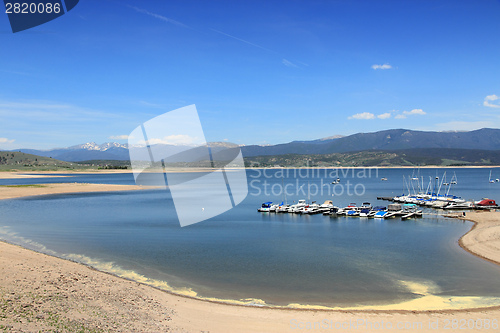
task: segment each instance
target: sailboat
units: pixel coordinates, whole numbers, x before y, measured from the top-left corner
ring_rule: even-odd
[[[457,177],[455,171],[451,181],[450,180],[450,184],[457,184]]]
[[[287,202],[286,191],[284,185],[284,179],[282,175],[282,186],[281,188],[283,192],[284,196],[284,200],[282,200],[282,203],[277,207],[276,212],[279,213],[285,213],[289,211],[290,206]]]
[[[496,181],[491,178],[492,172],[490,169],[489,182],[489,183],[493,183]]]
[[[451,185],[446,181],[446,173],[445,171],[443,178],[444,178],[442,184],[442,185],[447,186]]]

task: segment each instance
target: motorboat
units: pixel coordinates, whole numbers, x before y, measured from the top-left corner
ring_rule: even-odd
[[[372,216],[375,218],[383,218],[389,213],[386,211],[378,211]]]
[[[288,212],[291,213],[300,213],[300,210],[306,206],[306,200],[304,199],[300,199],[297,204],[294,204],[289,207]]]
[[[489,209],[498,208],[498,206],[495,201],[487,198],[482,199],[482,200],[475,202],[475,208],[480,209]]]
[[[330,208],[329,211],[323,213],[323,215],[337,216],[338,214],[339,208],[334,206],[335,207]]]
[[[360,209],[359,214],[360,217],[368,217],[371,210],[372,209],[364,208],[362,209]]]
[[[348,215],[349,212],[354,212],[350,215],[352,216],[356,216],[354,215],[352,215],[355,212],[358,212],[359,215],[357,204],[356,206],[356,203],[350,203],[348,206],[343,208],[338,211],[338,215]]]
[[[375,217],[376,214],[380,212],[385,212],[387,211],[387,207],[383,206],[374,206],[371,211],[368,213],[368,217]]]
[[[460,203],[452,202],[441,208],[449,210],[456,209],[474,209],[475,205],[473,201],[465,201],[467,202]]]
[[[286,204],[285,204],[282,202],[276,209],[276,213],[287,213],[290,207],[290,205]]]
[[[372,208],[371,203],[368,202],[364,202],[359,208],[359,210],[367,209],[371,210]]]
[[[330,208],[334,207],[333,202],[330,200],[325,200],[324,203],[319,206],[319,210],[323,213],[325,212],[329,212],[330,210]]]
[[[353,217],[359,216],[360,213],[359,210],[352,209],[354,210],[350,210],[346,212],[346,216]]]
[[[331,184],[339,184],[340,182],[340,178],[337,178],[337,179],[331,182]]]
[[[276,211],[276,205],[272,205],[274,204],[271,202],[264,202],[260,208],[258,208],[258,212],[272,212]]]
[[[320,209],[318,208],[321,206],[313,202],[312,204],[307,205],[300,210],[300,213],[303,214],[311,214],[309,215],[321,213]]]

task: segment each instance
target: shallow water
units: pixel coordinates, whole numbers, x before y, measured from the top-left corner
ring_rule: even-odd
[[[38,250],[86,262],[119,275],[134,277],[139,274],[150,279],[151,283],[164,286],[160,281],[165,281],[173,288],[189,288],[202,297],[225,299],[255,299],[272,305],[307,304],[340,307],[393,304],[419,298],[423,294],[460,297],[474,296],[500,297],[500,267],[472,256],[458,246],[458,239],[471,228],[471,223],[437,217],[432,209],[423,219],[404,221],[398,219],[381,221],[361,218],[332,218],[320,215],[308,216],[257,213],[256,208],[264,201],[280,201],[285,198],[281,194],[265,196],[264,190],[290,184],[287,200],[291,202],[307,198],[307,186],[312,198],[320,202],[330,198],[337,206],[344,206],[351,202],[369,201],[373,204],[386,204],[375,197],[402,194],[402,174],[418,173],[434,178],[436,170],[382,169],[368,179],[357,174],[340,175],[344,193],[340,196],[340,187],[333,191],[332,173],[282,175],[271,170],[266,174],[253,170],[249,171],[250,193],[243,203],[222,215],[188,227],[180,229],[170,192],[159,190],[96,194],[60,195],[0,201],[0,237]],[[451,191],[466,198],[496,197],[500,184],[487,184],[489,169],[447,169],[448,180],[456,172],[459,181]],[[77,175],[67,181],[129,184],[134,182],[130,175]],[[357,185],[358,195],[348,196],[347,181],[352,183],[353,194]],[[381,182],[380,177],[387,177],[389,181]],[[52,182],[61,182],[61,178],[54,178]],[[21,183],[37,182],[31,179]]]

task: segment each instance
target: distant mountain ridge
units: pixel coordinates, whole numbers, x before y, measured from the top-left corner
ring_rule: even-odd
[[[491,129],[485,128],[483,129],[467,132],[434,132],[416,131],[404,129],[393,129],[370,133],[359,133],[348,136],[323,141],[319,140],[309,141],[297,141],[284,144],[263,147],[254,145],[242,147],[244,157],[272,155],[295,154],[325,154],[377,150],[396,150],[422,148],[448,148],[465,149],[500,150],[500,129]]]
[[[281,144],[264,146],[254,145],[240,146],[244,157],[292,154],[327,154],[366,151],[387,151],[411,149],[434,149],[438,148],[457,149],[500,150],[500,129],[493,129],[485,128],[479,130],[464,132],[442,132],[416,131],[404,129],[394,129],[368,133],[359,133],[347,136],[338,135],[321,139],[306,141],[295,141]],[[19,149],[13,150],[25,153],[54,158],[58,160],[76,162],[90,160],[129,160],[128,145],[114,142],[110,142],[99,145],[93,142],[64,148],[58,148],[49,150]],[[225,148],[238,146],[227,142],[215,142],[210,144],[214,152]],[[175,152],[181,150],[180,146],[161,145],[163,150]]]

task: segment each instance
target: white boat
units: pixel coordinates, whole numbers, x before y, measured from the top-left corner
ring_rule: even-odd
[[[363,208],[365,209],[360,209],[359,214],[360,217],[368,217],[371,211],[371,209]]]
[[[371,203],[367,202],[365,202],[359,207],[358,208],[359,216],[362,217],[368,217],[369,212],[371,211],[372,207]]]
[[[473,209],[475,205],[473,201],[469,201],[461,203],[453,202],[452,202],[441,208],[449,210],[456,209]]]
[[[351,217],[359,216],[360,212],[357,210],[353,210],[355,209],[347,211],[345,215]]]
[[[322,212],[329,212],[331,208],[335,207],[334,206],[332,201],[330,200],[325,200],[324,203],[319,206],[319,210]]]
[[[264,202],[260,208],[258,208],[258,212],[271,212],[274,207],[274,212],[276,209],[275,205],[272,204],[272,202]]]
[[[492,174],[492,172],[490,169],[489,182],[490,183],[495,183],[495,180],[491,178]],[[496,179],[496,182],[500,181],[498,180],[500,179]]]
[[[383,218],[389,213],[386,211],[379,211],[374,214],[374,218]]]
[[[284,197],[281,204],[276,208],[276,213],[286,213],[289,211],[290,207],[289,203],[288,205],[287,202],[286,191],[283,191]],[[282,189],[284,189],[285,188],[284,183],[284,178],[282,175]]]
[[[281,203],[283,204],[279,205],[276,209],[276,213],[284,213],[288,212],[288,211],[290,207],[290,205],[286,204]]]
[[[306,205],[305,208],[304,206],[300,212],[302,214],[308,214],[312,215],[313,214],[317,214],[321,212],[319,209],[320,205],[317,204],[313,202],[312,204]]]
[[[348,206],[340,209],[339,210],[337,213],[339,215],[348,215],[348,212],[353,211],[357,211],[358,207],[357,208],[356,203],[350,203]],[[353,216],[354,213],[351,213],[351,216]]]
[[[289,207],[288,212],[291,213],[299,213],[302,208],[306,206],[306,200],[304,199],[300,199],[297,204],[294,204]]]
[[[448,201],[436,200],[432,205],[433,208],[439,209],[444,207],[448,205],[449,203]]]
[[[329,211],[323,213],[323,215],[337,216],[339,211],[339,208],[334,206],[335,207],[330,208]]]
[[[376,206],[374,207],[373,207],[369,214],[368,212],[368,217],[384,217],[385,214],[382,214],[381,212],[387,213],[387,207],[381,206]],[[376,216],[377,214],[378,214],[378,216]]]
[[[364,202],[359,208],[359,210],[366,209],[367,209],[371,210],[372,208],[372,207],[371,203],[367,202]]]

